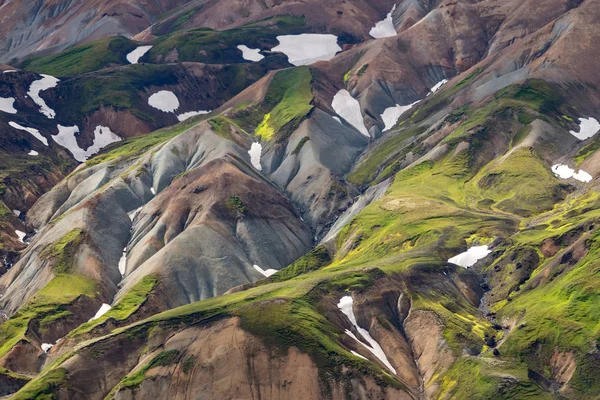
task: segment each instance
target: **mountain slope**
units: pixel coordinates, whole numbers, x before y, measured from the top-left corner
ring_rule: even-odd
[[[188,2],[136,37],[153,42],[141,65],[126,65],[122,61],[94,64],[65,78],[46,98],[58,116],[84,125],[86,102],[132,115],[148,125],[89,158],[30,206],[20,223],[35,234],[0,280],[0,306],[6,317],[0,328],[0,390],[13,398],[201,398],[430,399],[473,398],[498,399],[594,399],[600,390],[598,243],[599,103],[595,47],[599,6],[597,0],[532,2],[479,1],[393,2]],[[291,66],[293,53],[275,54],[276,34],[262,32],[267,27],[297,33],[334,33],[340,50],[320,61]],[[173,91],[188,110],[213,110],[177,124],[176,113],[154,114],[146,96],[158,89]],[[236,47],[240,41],[262,49],[260,62],[241,62]],[[64,68],[60,55],[24,61],[24,68]],[[29,108],[20,122],[53,127],[24,96]],[[9,90],[23,92],[38,75],[21,70]],[[90,99],[77,95],[87,79],[106,81]],[[83,59],[93,60],[95,52],[114,39],[84,49]],[[378,20],[387,35],[366,39]],[[340,19],[360,10],[364,13],[352,26]],[[204,99],[193,90],[210,74]],[[81,47],[60,53],[73,58]]]

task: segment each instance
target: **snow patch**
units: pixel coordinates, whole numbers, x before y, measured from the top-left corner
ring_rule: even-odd
[[[358,332],[368,343],[365,343],[356,337],[352,331],[346,329],[345,333],[357,341],[374,355],[396,376],[396,371],[389,362],[385,353],[377,341],[373,339],[367,330],[360,327],[357,323],[355,315],[353,311],[353,300],[351,296],[343,296],[337,305],[344,315],[345,314]]]
[[[152,188],[151,186],[150,190],[153,196],[154,195],[155,197],[156,193],[156,192],[153,186]]]
[[[38,152],[34,150],[30,150],[28,154],[30,156],[38,156],[39,154]]]
[[[346,89],[341,89],[334,97],[332,103],[332,107],[337,114],[358,130],[366,137],[370,137],[362,116],[360,103],[354,98],[351,95]]]
[[[146,54],[153,46],[152,45],[149,45],[145,46],[140,46],[135,49],[129,53],[128,53],[126,57],[127,61],[131,63],[132,64],[137,64],[140,58]]]
[[[43,343],[41,344],[41,348],[46,354],[53,346],[53,344]]]
[[[430,94],[432,94],[438,91],[442,86],[448,82],[448,80],[446,79],[444,79],[442,80],[433,86],[430,90]]]
[[[261,60],[266,57],[264,55],[260,54],[261,49],[253,49],[248,47],[244,45],[238,45],[237,47],[241,52],[242,50],[242,56],[244,60],[253,61],[253,62],[257,62]]]
[[[58,144],[67,149],[72,153],[74,158],[79,162],[83,162],[109,144],[120,141],[122,139],[112,132],[109,127],[99,126],[96,127],[94,133],[94,140],[92,145],[86,150],[81,149],[77,142],[76,135],[79,131],[78,126],[67,127],[57,124],[58,134],[52,136],[53,140]]]
[[[127,250],[126,246],[123,250],[123,253],[119,261],[118,266],[119,271],[122,277],[125,275],[127,258]]]
[[[128,215],[131,221],[133,222],[135,218],[138,214],[141,211],[142,207],[140,207],[128,213]]]
[[[577,171],[577,172],[566,165],[556,164],[551,167],[552,172],[557,176],[562,179],[567,179],[572,178],[585,183],[589,182],[594,178],[590,174],[582,170]]]
[[[251,162],[255,169],[259,170],[257,171],[262,171],[262,167],[260,162],[261,160],[262,146],[260,143],[254,142],[256,143],[252,143],[251,148],[248,152],[250,156]]]
[[[40,92],[52,88],[56,87],[60,80],[54,77],[47,75],[41,74],[42,79],[34,81],[31,85],[28,94],[31,98],[40,108],[40,112],[50,119],[53,119],[56,115],[55,111],[48,106],[45,102],[40,96]]]
[[[201,110],[197,111],[192,111],[183,113],[178,115],[177,117],[180,122],[182,122],[186,120],[195,116],[200,115],[208,114],[212,111],[210,110]]]
[[[48,146],[48,140],[43,136],[41,134],[37,129],[25,127],[12,121],[8,124],[12,127],[16,129],[25,131],[31,134],[37,139],[42,142],[45,146]]]
[[[21,211],[16,209],[15,210],[14,208],[13,213],[16,217],[20,217],[21,215]]]
[[[403,106],[399,105],[392,107],[386,108],[381,115],[381,117],[385,125],[383,132],[387,131],[393,128],[396,124],[399,119],[404,113],[410,109],[416,104],[420,102],[420,100],[411,104]]]
[[[454,264],[467,268],[473,266],[476,262],[490,254],[491,251],[486,244],[482,246],[474,246],[468,249],[467,251],[448,259],[448,262]]]
[[[149,105],[157,109],[168,113],[173,112],[178,109],[180,105],[179,101],[177,97],[172,91],[162,90],[156,93],[155,93],[149,97],[148,102]]]
[[[102,304],[100,308],[96,313],[88,322],[91,321],[95,320],[99,318],[108,312],[111,308],[112,307],[108,304],[104,304],[106,303]]]
[[[374,38],[382,38],[396,36],[397,33],[393,23],[392,15],[396,8],[396,5],[394,4],[393,8],[387,15],[385,19],[379,22],[377,22],[375,26],[370,30],[369,35]]]
[[[17,111],[14,107],[14,105],[15,99],[11,97],[6,98],[0,97],[0,111],[2,111],[6,113],[15,114],[17,113]]]
[[[341,119],[337,116],[333,116],[332,118],[337,121],[337,122],[341,124],[342,123]]]
[[[4,74],[9,73],[13,73],[18,71],[19,70],[12,69],[11,70],[7,70],[3,71]]]
[[[600,124],[595,118],[589,117],[591,118],[579,118],[580,123],[579,128],[580,126],[579,132],[571,131],[569,133],[576,137],[580,140],[585,140],[595,135],[600,129]]]
[[[15,230],[15,234],[17,235],[20,242],[25,243],[24,240],[26,233],[19,230]]]
[[[266,277],[269,277],[278,272],[278,271],[274,269],[270,269],[264,270],[259,266],[257,265],[253,265],[254,269]]]
[[[290,63],[295,66],[308,65],[318,61],[329,60],[334,57],[337,52],[342,51],[342,49],[337,43],[337,36],[329,34],[301,34],[297,35],[282,35],[276,37],[280,44],[270,50],[277,52],[282,52],[287,56]]]

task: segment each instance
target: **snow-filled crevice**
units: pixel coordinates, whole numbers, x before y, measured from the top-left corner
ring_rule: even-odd
[[[254,142],[256,143],[252,143],[251,148],[248,152],[250,156],[251,162],[254,168],[258,170],[258,171],[262,171],[261,160],[262,146],[260,143]]]
[[[447,262],[467,268],[471,267],[478,261],[486,257],[491,251],[487,245],[477,246],[470,247],[467,251],[457,255],[447,260],[449,261]]]
[[[48,106],[45,102],[40,96],[40,92],[57,86],[59,79],[51,76],[42,74],[42,79],[34,81],[31,85],[28,94],[31,98],[39,107],[42,114],[51,119],[53,119],[56,115],[55,111]]]
[[[370,137],[369,133],[365,125],[360,104],[346,89],[341,89],[334,97],[332,101],[332,107],[334,111],[362,134],[367,137]]]
[[[369,35],[374,38],[384,38],[389,37],[396,36],[397,32],[394,26],[392,15],[396,8],[395,3],[391,11],[387,15],[385,19],[379,22],[377,22],[375,26],[370,30]]]
[[[131,63],[132,64],[136,64],[138,63],[140,58],[144,56],[153,46],[151,45],[147,45],[145,46],[140,46],[135,49],[129,53],[128,53],[126,57],[127,61]]]
[[[256,265],[253,265],[254,269],[266,277],[269,277],[278,272],[278,270],[272,269],[263,270],[260,266]]]
[[[353,309],[353,300],[351,296],[343,296],[337,305],[343,314],[346,315],[351,323],[358,332],[366,341],[366,343],[362,341],[351,331],[346,329],[345,333],[360,343],[364,347],[367,349],[383,363],[394,375],[396,375],[396,371],[389,361],[385,353],[377,341],[373,339],[367,330],[360,327],[357,322]],[[354,355],[361,356],[356,353],[353,352]]]

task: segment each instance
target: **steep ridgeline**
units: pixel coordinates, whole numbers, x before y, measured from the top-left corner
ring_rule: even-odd
[[[17,399],[48,398],[125,399],[170,398],[351,399],[592,399],[600,392],[599,308],[600,162],[600,79],[596,71],[599,38],[600,4],[597,0],[427,2],[327,2],[308,12],[299,2],[188,2],[137,36],[153,46],[123,50],[126,59],[140,64],[92,64],[62,80],[46,105],[59,117],[77,114],[53,99],[72,98],[90,75],[111,85],[121,73],[141,80],[118,88],[118,96],[92,98],[146,124],[145,135],[131,134],[89,158],[45,194],[38,193],[25,216],[12,222],[35,234],[0,280],[0,305],[5,320],[0,326],[0,394]],[[32,97],[27,112],[38,119],[41,138],[48,140],[48,166],[71,156],[43,129],[49,119]],[[64,68],[59,55],[25,60],[23,68]],[[210,89],[198,104],[190,91],[207,74]],[[99,47],[120,37],[61,54],[90,57]],[[162,81],[150,90],[139,90],[139,83],[156,73]],[[286,30],[285,38],[260,33],[264,27]],[[179,111],[197,114],[176,124]],[[164,114],[140,114],[159,104]],[[351,15],[362,10],[364,14],[350,29]],[[31,81],[40,78],[35,73],[19,71]],[[241,66],[233,79],[223,71]]]

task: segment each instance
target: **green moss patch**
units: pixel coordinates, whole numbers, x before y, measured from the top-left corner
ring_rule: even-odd
[[[22,66],[25,70],[62,77],[67,76],[73,76],[99,70],[112,65],[117,65],[130,64],[126,59],[126,55],[137,47],[136,43],[124,37],[118,36],[99,40],[75,46],[54,55],[32,58],[25,61]]]

